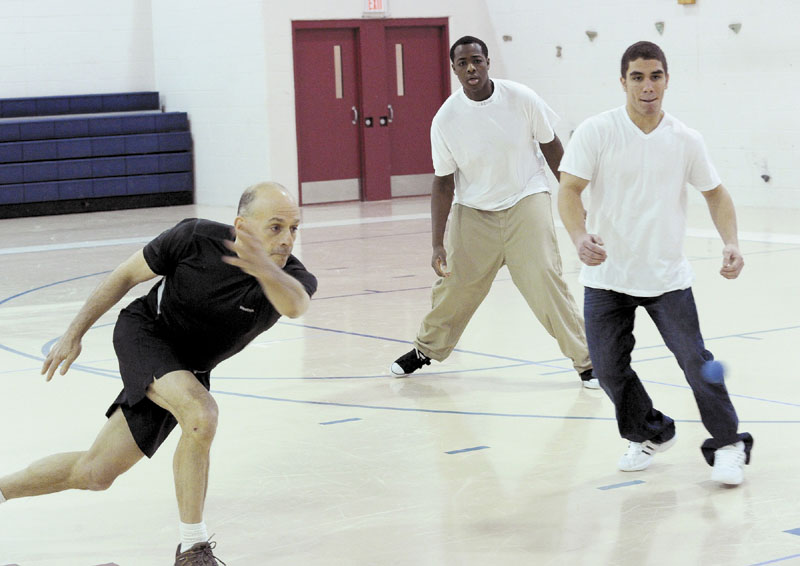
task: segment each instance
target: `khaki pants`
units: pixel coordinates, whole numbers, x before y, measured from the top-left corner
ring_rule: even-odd
[[[523,199],[513,207],[500,211],[483,211],[456,204],[451,212],[447,245],[449,277],[439,279],[434,283],[432,293],[432,309],[423,320],[415,344],[417,348],[432,359],[441,361],[448,357],[456,345],[472,315],[488,293],[498,270],[506,264],[513,281],[544,328],[556,339],[563,354],[572,360],[574,368],[579,372],[591,368],[582,318],[562,276],[562,265],[553,224],[550,193],[537,193]]]

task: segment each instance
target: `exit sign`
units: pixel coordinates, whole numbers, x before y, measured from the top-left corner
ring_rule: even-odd
[[[364,0],[364,16],[366,17],[370,16],[375,17],[388,16],[388,0]]]

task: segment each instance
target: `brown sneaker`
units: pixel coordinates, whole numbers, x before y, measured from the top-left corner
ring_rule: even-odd
[[[218,566],[218,564],[226,566],[224,562],[214,556],[212,551],[217,543],[208,541],[195,544],[185,552],[180,552],[181,544],[178,545],[176,553],[175,566]]]

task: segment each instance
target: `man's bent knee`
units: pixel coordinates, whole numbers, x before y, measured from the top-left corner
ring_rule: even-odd
[[[77,485],[80,489],[84,489],[94,491],[103,491],[108,489],[122,472],[112,467],[107,467],[99,464],[87,456],[79,460],[76,466],[74,473]]]
[[[215,401],[209,395],[205,400],[194,403],[188,408],[179,420],[183,434],[193,438],[197,441],[204,444],[210,444],[215,436],[218,420],[218,407]]]

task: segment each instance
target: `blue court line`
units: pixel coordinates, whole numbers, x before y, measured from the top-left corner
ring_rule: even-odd
[[[649,358],[645,358],[637,360],[632,360],[631,365],[644,362],[661,360],[666,359],[674,359],[673,355],[669,354],[669,355],[653,357]],[[574,368],[570,368],[566,369],[563,368],[557,371],[547,372],[541,373],[541,375],[554,375],[571,372],[575,371]]]
[[[341,330],[310,325],[297,323],[291,323],[279,320],[278,324],[340,334],[406,344],[413,345],[413,343],[406,340]],[[454,352],[477,355],[497,359],[531,365],[547,367],[553,367],[562,370],[562,367],[553,365],[550,362],[560,361],[566,358],[560,358],[552,360],[547,360],[539,362],[518,358],[460,349],[456,348]]]
[[[475,446],[477,447],[472,447],[468,448],[446,451],[445,453],[450,455],[463,453],[481,450],[491,448],[488,446]]]
[[[357,418],[349,418],[332,421],[318,423],[321,425],[329,425],[345,423],[350,422],[360,421],[363,419],[355,417]]]
[[[570,372],[575,370],[554,365],[553,362],[565,361],[566,357],[537,362],[524,359],[455,348],[454,352],[470,354],[516,362],[544,367],[553,367],[558,371],[542,374],[547,375]],[[367,334],[303,324],[278,321],[278,324],[347,335],[412,345],[414,343],[406,340]],[[705,342],[732,338],[747,338],[754,335],[800,329],[800,325],[762,330],[705,338]],[[658,348],[667,348],[663,343],[647,346],[638,347],[633,351]],[[663,356],[638,360],[634,364],[638,362],[672,358],[672,354]]]
[[[324,331],[395,342],[409,344],[408,340],[403,340],[339,330],[302,324],[279,321],[278,324],[282,324]],[[108,270],[55,282],[28,290],[6,298],[0,301],[0,305],[13,299],[45,288],[81,279],[109,273]],[[459,349],[455,349],[456,352],[472,354],[541,366],[546,366],[550,362],[564,360],[565,358],[535,362],[528,360]],[[758,334],[798,329],[800,325],[794,326],[721,336],[704,339],[708,341],[734,337],[748,337]],[[382,291],[370,291],[366,294],[386,293],[399,291],[429,288],[430,286],[425,287]],[[637,348],[637,350],[653,348],[664,348],[663,344],[655,345]],[[563,372],[570,371],[556,366],[552,366]],[[496,281],[507,281],[511,278],[496,279]],[[355,294],[346,296],[357,296]]]
[[[567,420],[598,421],[611,421],[616,422],[616,417],[573,416],[569,415],[543,415],[535,414],[468,411],[436,409],[428,409],[412,407],[396,407],[350,403],[307,400],[283,398],[253,394],[218,390],[210,391],[216,394],[298,404],[341,407],[402,412],[413,412],[433,414],[446,414],[470,416],[504,417],[511,418]],[[740,420],[739,424],[800,424],[800,420]],[[676,423],[702,424],[700,419],[674,419]]]
[[[42,355],[46,357],[54,344],[62,337],[60,336],[52,339],[44,343],[41,349]],[[104,324],[91,326],[89,330],[94,330],[94,329],[106,327],[115,325],[115,323],[106,323]]]
[[[339,330],[287,322],[278,322],[290,326],[294,326],[336,333],[408,344],[408,341],[391,338]],[[0,300],[0,305],[13,299],[35,291],[63,283],[104,274],[110,271],[104,271],[68,279],[41,286]],[[536,362],[503,356],[457,349],[454,351],[519,362],[524,365],[549,366],[548,362],[557,360],[549,360],[542,362]],[[119,379],[118,373],[107,370],[100,370],[79,365],[73,365],[72,367],[92,374]],[[800,325],[794,326],[729,335],[729,337],[740,337],[749,335],[798,329]],[[792,406],[800,406],[798,404],[740,395],[734,395],[736,397]],[[42,359],[19,351],[0,344],[0,348],[31,359],[42,361]],[[739,421],[743,423],[756,423],[760,424],[769,423],[792,424],[800,421],[788,420],[784,421]],[[649,381],[653,383],[675,387],[688,388],[688,385],[680,385]],[[481,414],[483,413],[453,412],[457,414]],[[389,410],[418,410],[416,409],[407,409],[385,408]],[[685,420],[677,422],[701,422],[697,420]],[[643,348],[665,347],[662,345],[654,345]],[[541,418],[561,418],[561,417],[543,416]],[[303,402],[295,400],[284,400],[290,402]],[[563,417],[567,419],[572,419],[581,417]],[[234,393],[220,392],[219,393],[237,395]],[[721,339],[725,337],[716,337],[711,339]],[[309,401],[307,403],[325,403]],[[498,414],[496,416],[514,416]],[[381,408],[367,406],[364,408]],[[266,398],[276,400],[283,400],[275,398]],[[537,416],[525,415],[529,418]],[[489,416],[493,413],[484,413]],[[484,370],[471,370],[475,371],[486,371]],[[441,372],[445,373],[456,373],[454,372]]]
[[[364,236],[332,239],[328,240],[306,241],[302,240],[300,243],[301,247],[306,247],[312,245],[335,243],[340,242],[362,240],[391,237],[424,234],[431,234],[430,230],[425,231],[420,231],[400,233],[378,234],[380,235]]]
[[[385,291],[365,290],[361,292],[330,296],[312,298],[313,301],[319,301],[333,299],[353,297],[364,296],[369,296],[379,294],[410,291],[430,289],[430,284],[425,286],[390,290]]]
[[[70,368],[70,370],[80,370],[92,374],[120,379],[119,373],[112,370],[104,370],[87,366],[80,364],[73,364]],[[20,356],[40,362],[44,362],[45,357],[32,355],[15,349],[0,343],[0,349]],[[53,378],[58,375],[59,375],[57,371]]]
[[[347,294],[312,298],[313,301],[326,300],[330,299],[354,297],[359,296],[369,296],[379,294],[424,290],[431,290],[432,283],[428,285],[408,288],[393,289],[385,290],[371,290],[367,289],[360,292],[351,293]],[[494,283],[508,282],[511,281],[511,277],[502,277],[494,279]]]
[[[604,421],[615,421],[616,417],[598,417],[555,415],[545,415],[487,412],[426,409],[407,407],[393,407],[334,402],[291,399],[218,390],[211,390],[216,394],[290,403],[381,410],[404,412],[415,412],[437,414],[448,414],[470,416],[481,416],[519,418]],[[120,379],[118,372],[111,370],[104,370],[85,366],[78,364],[73,364],[69,371],[76,370],[95,375],[115,379]],[[740,424],[800,424],[800,420],[739,420]],[[43,359],[0,344],[0,349],[28,358],[43,362]],[[702,422],[698,419],[675,419],[675,423],[689,423],[698,424]],[[755,399],[772,403],[782,403],[777,401],[766,399]],[[215,376],[211,379],[218,380],[227,378]]]
[[[60,251],[121,245],[144,244],[151,240],[156,234],[146,236],[142,236],[120,239],[111,239],[91,241],[72,242],[60,244],[38,245],[0,249],[0,255]],[[322,222],[305,224],[302,228],[309,229],[346,226],[359,226],[367,224],[413,220],[430,220],[429,214],[392,217],[376,217],[334,223]],[[408,232],[395,232],[387,234],[378,234],[367,236],[362,236],[311,241],[299,240],[303,246],[335,243],[339,242],[424,234],[431,234],[430,230]],[[774,249],[767,249],[747,252],[747,256],[772,254],[799,250],[792,243],[779,240],[751,239],[754,234],[743,232],[739,237],[744,241],[768,244],[786,244],[793,247]],[[690,229],[685,236],[690,238],[707,239],[718,239],[718,235],[710,231],[706,234]],[[719,260],[720,256],[707,256],[691,255],[686,258],[691,262],[713,260]],[[556,227],[563,228],[562,224],[556,220]],[[787,234],[777,234],[778,238]]]
[[[213,379],[218,380],[267,381],[288,381],[292,380],[299,381],[346,380],[347,379],[384,379],[388,377],[394,377],[387,374],[379,374],[375,375],[353,376],[292,376],[272,377],[268,376],[256,377],[220,377],[214,376]],[[489,371],[506,369],[531,365],[530,363],[520,363],[518,364],[513,364],[475,368],[453,371],[426,372],[424,376],[432,376],[452,374],[456,373],[461,374],[473,372]]]
[[[800,249],[796,244],[792,247],[773,250],[769,250],[749,251],[745,254],[746,256],[765,255],[776,253],[792,252],[797,251]],[[721,259],[721,256],[687,256],[687,258],[690,262],[701,261],[706,261],[710,260]],[[773,242],[756,242],[761,243],[769,244]],[[699,236],[686,236],[691,237],[695,237],[704,238]],[[744,239],[741,241],[749,241]]]
[[[796,529],[792,529],[784,531],[786,533],[796,535],[800,535],[800,528],[794,528]]]
[[[750,566],[764,566],[769,564],[773,564],[796,558],[800,558],[800,554],[792,555],[764,562],[761,562],[749,565]]]
[[[232,381],[310,380],[369,379],[385,378],[387,375],[377,375],[373,376],[340,376],[298,377],[234,377],[214,376],[215,381],[225,380]],[[115,379],[120,379],[119,373],[113,370],[105,370],[74,363],[71,369],[81,370],[91,374],[98,375]],[[452,373],[461,373],[496,370],[535,364],[532,361],[519,364],[463,370],[456,372],[433,372],[424,374],[428,376]],[[731,397],[764,402],[795,407],[800,407],[800,403],[795,403],[739,394],[728,393]],[[783,420],[779,421],[771,420],[740,420],[740,424],[793,424],[800,423],[798,420]],[[43,361],[43,357],[34,356],[0,344],[0,349],[34,360]],[[689,385],[660,382],[651,380],[642,380],[643,382],[675,388],[690,389]],[[688,419],[675,422],[694,423],[702,421]],[[345,333],[344,331],[330,330],[334,332]],[[395,339],[384,338],[391,341],[400,341]],[[295,324],[288,324],[292,326],[303,326]],[[798,327],[788,327],[787,329],[793,329]],[[360,405],[351,405],[358,408]],[[363,408],[374,408],[367,406]],[[369,337],[369,335],[359,335]]]
[[[19,373],[28,373],[38,371],[40,370],[41,366],[37,366],[35,367],[21,368],[10,370],[6,370],[0,371],[0,375],[6,374]]]
[[[0,349],[4,350],[17,355],[40,362],[44,362],[44,357],[35,356],[30,354],[25,353],[20,351],[4,345],[5,344],[0,344]]]
[[[9,301],[34,292],[39,290],[69,282],[91,277],[93,277],[111,272],[111,270],[107,270],[91,274],[79,276],[51,283],[34,288],[28,290],[11,296],[4,299],[0,300],[0,305],[1,305]]]
[[[631,481],[603,486],[596,488],[599,490],[609,490],[614,489],[636,485],[646,483],[642,480],[634,480]]]
[[[742,394],[736,394],[729,392],[729,397],[736,398],[759,401],[766,401],[775,404],[790,406],[795,407],[800,407],[800,403],[793,403],[791,402],[768,399]],[[686,384],[679,384],[662,382],[658,381],[641,379],[642,382],[665,386],[669,387],[687,389],[692,389]]]
[[[615,417],[565,416],[561,415],[546,415],[507,413],[432,409],[409,407],[397,407],[336,402],[306,400],[283,398],[262,395],[216,390],[211,390],[215,394],[298,404],[341,407],[402,412],[414,412],[432,414],[447,414],[454,415],[499,417],[568,420],[616,421]],[[677,420],[674,422],[700,422],[699,420],[693,421],[683,421]]]

